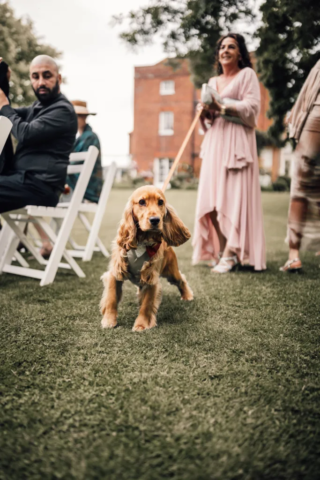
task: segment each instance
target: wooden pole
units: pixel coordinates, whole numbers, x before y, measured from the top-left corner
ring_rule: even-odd
[[[164,193],[166,189],[179,162],[187,144],[196,125],[199,119],[203,109],[199,109],[191,125],[183,142],[173,163],[166,179],[163,185],[162,190]]]

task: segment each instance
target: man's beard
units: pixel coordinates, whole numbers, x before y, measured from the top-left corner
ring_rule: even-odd
[[[56,85],[51,89],[51,90],[43,86],[39,87],[37,90],[33,89],[36,96],[40,102],[45,104],[50,102],[52,100],[58,95],[59,91],[59,83],[57,79]],[[42,90],[46,90],[46,93],[41,93],[40,95],[39,91],[40,89]]]

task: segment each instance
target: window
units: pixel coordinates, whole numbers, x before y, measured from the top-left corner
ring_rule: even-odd
[[[171,95],[175,93],[175,82],[171,80],[167,81],[162,81],[160,84],[160,95]]]
[[[162,136],[166,136],[173,135],[174,131],[173,126],[174,128],[174,116],[173,112],[160,112],[159,119],[159,135]]]
[[[154,185],[159,187],[160,189],[163,184],[169,172],[174,160],[172,159],[164,158],[160,158],[160,159],[156,158],[155,160],[154,158],[154,166],[153,170],[154,176]]]

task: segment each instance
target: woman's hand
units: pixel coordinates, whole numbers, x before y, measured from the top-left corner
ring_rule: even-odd
[[[196,107],[196,111],[198,112],[198,111],[203,109],[204,105],[205,104],[203,104],[200,102],[199,102]]]
[[[209,107],[211,111],[212,110],[216,112],[220,113],[221,109],[221,104],[215,99],[216,98],[212,96],[212,102]]]
[[[213,111],[212,113],[212,111],[207,104],[205,104],[200,102],[197,104],[196,111],[202,110],[200,117],[200,119],[204,120],[207,119],[211,119]]]

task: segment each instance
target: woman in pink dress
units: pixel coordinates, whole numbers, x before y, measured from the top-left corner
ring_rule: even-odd
[[[226,106],[213,99],[209,109],[205,104],[201,118],[203,126],[206,130],[205,118],[211,117],[211,127],[207,129],[201,150],[202,165],[201,169],[196,212],[195,230],[193,240],[193,264],[203,260],[212,260],[213,273],[227,273],[234,269],[240,261],[249,264],[256,270],[266,269],[265,256],[265,247],[259,179],[259,169],[256,144],[255,129],[260,107],[260,91],[258,79],[253,69],[243,36],[236,34],[228,34],[219,40],[217,46],[218,76],[210,79],[209,85],[217,91],[221,97],[236,100]],[[221,115],[237,117],[240,123],[234,123],[225,119]]]

